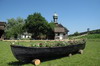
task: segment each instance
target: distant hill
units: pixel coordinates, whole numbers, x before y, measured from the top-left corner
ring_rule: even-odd
[[[77,31],[77,34],[75,33],[68,36],[77,36],[87,34],[100,34],[100,29],[96,29],[96,30],[87,31],[79,33]]]
[[[92,39],[100,39],[100,34],[90,34],[83,36],[79,37],[79,38],[83,38]]]

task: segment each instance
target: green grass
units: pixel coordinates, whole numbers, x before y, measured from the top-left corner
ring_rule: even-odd
[[[91,34],[84,36],[78,38],[82,38],[93,39],[100,39],[100,34]]]
[[[87,42],[85,50],[84,48],[84,53],[82,54],[77,54],[73,55],[70,57],[65,57],[53,60],[43,62],[38,66],[100,66],[100,39],[88,39]],[[0,41],[0,66],[7,66],[11,65],[12,66],[20,66],[18,65],[23,66],[32,66],[34,65],[30,63],[28,64],[24,64],[17,61],[13,55],[10,48],[10,42],[6,42]],[[23,44],[27,42],[22,42]]]

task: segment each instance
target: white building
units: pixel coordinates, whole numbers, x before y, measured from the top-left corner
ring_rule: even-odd
[[[32,35],[30,33],[26,32],[21,35],[21,39],[26,39],[31,38]]]
[[[68,36],[68,34],[69,30],[62,25],[60,24],[58,24],[57,19],[58,19],[58,15],[56,13],[53,15],[54,23],[55,23],[54,34],[55,34],[54,39],[57,39],[62,40],[67,38]]]

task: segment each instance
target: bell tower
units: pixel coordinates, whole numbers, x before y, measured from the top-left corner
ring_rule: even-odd
[[[58,20],[58,16],[55,12],[53,16],[54,23],[58,23],[57,20]]]

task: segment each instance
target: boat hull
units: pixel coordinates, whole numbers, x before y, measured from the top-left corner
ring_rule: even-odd
[[[41,60],[47,58],[45,59],[49,58],[58,57],[66,55],[66,56],[71,53],[72,54],[79,51],[79,50],[83,50],[85,47],[85,43],[81,44],[73,45],[70,45],[62,47],[39,47],[41,48],[33,47],[25,47],[23,46],[11,45],[11,49],[13,54],[16,58],[18,60],[24,62],[30,62],[34,59],[40,59]]]

